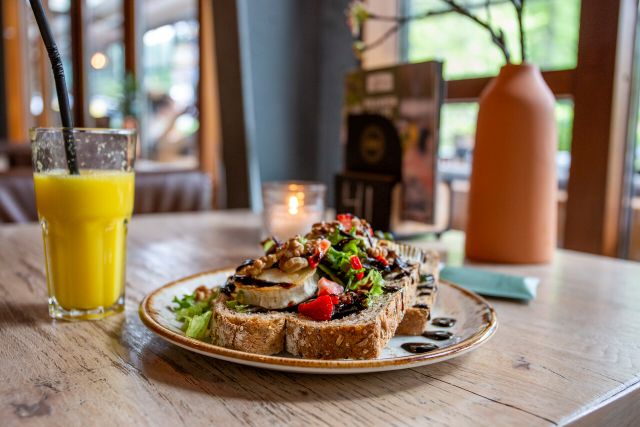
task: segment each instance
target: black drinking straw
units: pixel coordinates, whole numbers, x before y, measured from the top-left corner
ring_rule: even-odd
[[[73,126],[73,122],[69,102],[67,89],[62,61],[56,44],[53,37],[41,0],[30,0],[31,7],[50,60],[54,77],[63,130],[64,144],[68,169],[70,173],[75,175],[79,174],[77,163],[75,142],[72,130]]]

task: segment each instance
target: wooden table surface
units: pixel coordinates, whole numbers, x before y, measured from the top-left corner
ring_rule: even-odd
[[[236,212],[135,217],[130,226],[126,312],[103,321],[70,323],[48,318],[41,238],[37,225],[3,226],[0,230],[0,425],[238,425],[375,425],[379,424],[514,425],[564,424],[573,421],[584,424],[632,424],[640,421],[640,264],[559,250],[552,265],[493,267],[502,271],[541,277],[538,298],[529,304],[493,299],[500,323],[497,334],[483,347],[464,356],[435,365],[385,373],[338,376],[288,374],[245,367],[201,356],[170,344],[153,335],[140,322],[136,307],[145,294],[166,282],[202,270],[231,265],[258,253],[259,219],[247,212]]]

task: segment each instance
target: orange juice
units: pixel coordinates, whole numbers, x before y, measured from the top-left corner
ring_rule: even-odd
[[[54,299],[66,311],[81,310],[94,312],[89,318],[99,317],[110,312],[122,310],[125,281],[126,243],[127,225],[133,211],[134,172],[99,170],[82,170],[80,175],[70,175],[63,171],[54,171],[46,173],[35,173],[34,178],[37,207],[43,234],[49,297]]]

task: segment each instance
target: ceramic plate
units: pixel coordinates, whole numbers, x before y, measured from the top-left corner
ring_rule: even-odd
[[[373,372],[401,369],[436,363],[458,356],[475,349],[488,340],[497,329],[497,319],[493,308],[480,296],[450,283],[440,282],[438,286],[438,296],[432,314],[432,319],[439,317],[449,317],[457,319],[455,325],[449,328],[436,327],[430,323],[428,330],[446,330],[452,332],[453,337],[445,341],[435,341],[419,336],[397,336],[392,339],[384,350],[380,358],[368,360],[327,360],[305,359],[284,354],[272,356],[259,355],[225,348],[186,337],[180,328],[180,323],[176,321],[170,308],[174,297],[192,293],[200,284],[209,287],[222,286],[229,275],[233,273],[234,269],[225,269],[198,274],[172,282],[147,295],[141,303],[139,311],[142,322],[155,333],[165,340],[191,351],[218,359],[261,368],[304,373],[324,373],[335,374]],[[412,354],[401,348],[402,343],[419,342],[436,344],[439,349],[420,354]]]

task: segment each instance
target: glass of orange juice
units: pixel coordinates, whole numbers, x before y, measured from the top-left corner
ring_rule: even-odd
[[[69,320],[84,319],[99,319],[124,310],[126,247],[127,228],[133,209],[134,188],[135,130],[125,130],[73,128],[65,131],[73,133],[79,174],[71,174],[67,168],[63,131],[59,128],[38,128],[31,131],[31,141],[37,209],[43,237],[50,316]]]

